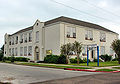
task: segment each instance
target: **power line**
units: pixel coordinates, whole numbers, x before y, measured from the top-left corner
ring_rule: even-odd
[[[85,2],[86,2],[90,5],[94,7],[98,8],[103,11],[110,14],[111,12],[111,15],[117,16],[120,17],[120,16],[112,12],[102,8],[97,6],[97,5],[94,4],[89,2],[90,1],[85,0],[81,0]]]
[[[72,9],[85,14],[93,17],[98,18],[102,20],[104,19],[105,20],[111,21],[112,22],[116,24],[116,23],[120,24],[120,23],[116,22],[113,22],[112,20],[101,17],[99,17],[95,15],[82,11],[78,9],[64,4],[56,1],[54,0],[49,0],[55,3],[59,4]]]

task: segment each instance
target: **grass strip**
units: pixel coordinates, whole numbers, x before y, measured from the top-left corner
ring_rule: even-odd
[[[98,69],[95,71],[105,71],[108,72],[115,71],[117,70],[109,69]]]
[[[17,63],[15,64],[22,65],[35,66],[42,67],[55,68],[59,68],[63,69],[66,68],[79,69],[90,69],[92,68],[85,67],[81,67],[69,66],[62,66],[55,64],[57,65],[49,65],[51,64],[48,65],[44,64],[32,63]]]
[[[112,67],[116,69],[120,69],[120,67]]]

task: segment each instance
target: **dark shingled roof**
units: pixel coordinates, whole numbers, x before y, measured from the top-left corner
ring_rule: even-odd
[[[20,30],[17,32],[11,35],[14,35],[18,33],[20,33],[31,30],[33,29],[33,26],[30,26],[30,27]]]
[[[64,22],[78,25],[88,27],[95,29],[97,29],[110,32],[117,34],[119,33],[114,32],[99,25],[87,22],[86,22],[79,20],[66,17],[62,16],[57,18],[56,18],[45,22],[45,25],[47,25],[57,22]],[[34,29],[33,28],[33,26],[26,28],[19,31],[11,35],[14,35],[18,33],[20,33]]]
[[[45,25],[51,24],[57,22],[64,22],[78,25],[88,27],[95,29],[97,29],[110,32],[117,34],[119,34],[115,32],[105,28],[99,25],[87,22],[86,22],[79,20],[66,17],[62,16],[57,18],[56,18],[45,22]]]

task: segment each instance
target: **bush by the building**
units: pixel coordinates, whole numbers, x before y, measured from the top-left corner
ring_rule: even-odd
[[[106,61],[111,61],[112,60],[112,56],[110,56],[106,54],[107,55],[102,55],[100,56],[102,60],[103,59],[106,63]]]
[[[63,55],[57,56],[59,55],[47,55],[44,59],[45,64],[46,63],[50,63],[61,64],[66,64],[66,57]]]
[[[9,57],[3,57],[2,60],[3,62],[8,61],[14,62],[14,61],[27,62],[28,62],[29,58],[21,57],[16,57],[13,56]]]

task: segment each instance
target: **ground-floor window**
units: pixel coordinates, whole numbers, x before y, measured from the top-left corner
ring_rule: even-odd
[[[14,56],[14,48],[12,48],[12,56]]]
[[[87,56],[87,46],[85,44],[82,49],[82,54],[83,56]]]
[[[9,50],[9,56],[11,56],[11,47]]]
[[[29,46],[28,49],[28,55],[31,56],[32,54],[32,46]]]
[[[27,56],[27,46],[25,46],[24,49],[24,56]]]
[[[17,56],[17,52],[18,54],[17,49],[17,48],[15,48],[15,56]]]
[[[100,49],[100,53],[101,55],[105,55],[105,46],[101,46]]]
[[[110,54],[108,55],[113,56],[114,52],[112,48],[110,48]]]
[[[23,56],[23,47],[20,47],[20,56]]]

